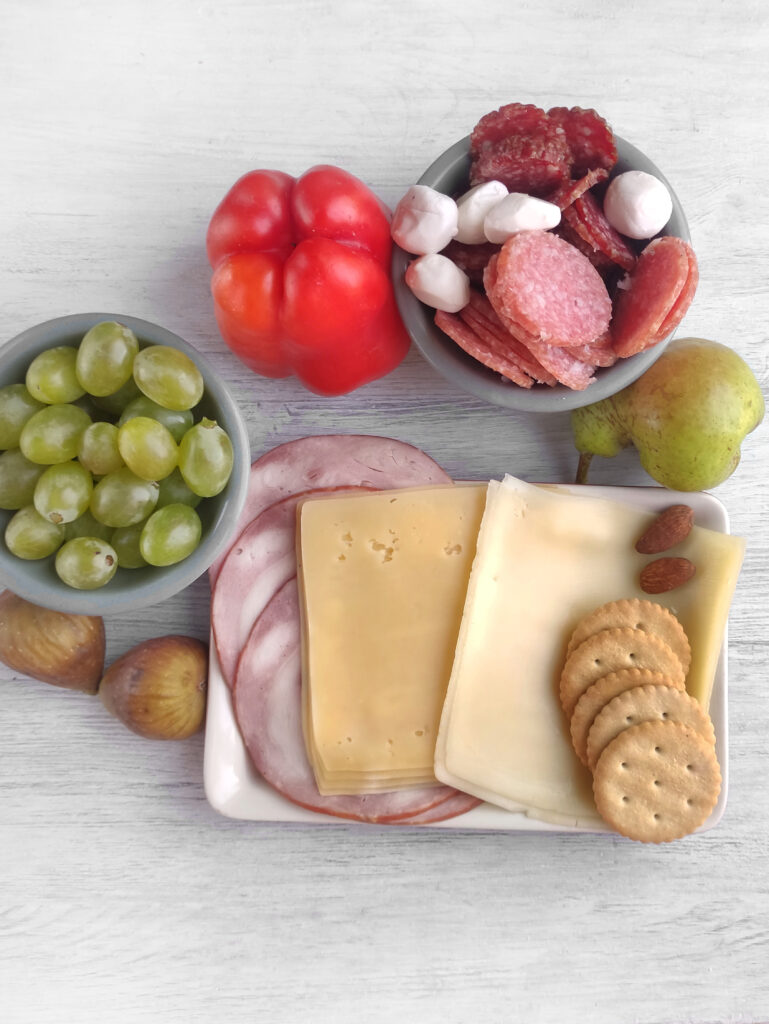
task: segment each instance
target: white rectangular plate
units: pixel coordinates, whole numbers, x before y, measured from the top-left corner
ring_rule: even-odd
[[[212,639],[210,647],[210,664],[204,762],[204,782],[207,799],[218,812],[233,818],[253,821],[326,825],[356,823],[306,810],[288,801],[266,784],[252,767],[233,714],[229,690],[222,677]],[[563,485],[563,489],[580,495],[621,501],[649,511],[658,511],[676,502],[686,503],[693,508],[697,525],[724,533],[729,531],[728,514],[720,501],[707,493],[678,494],[659,487],[582,487]],[[435,824],[415,827],[466,830],[521,831],[577,833],[591,830],[549,824],[484,803],[471,811],[452,819]],[[718,801],[710,817],[698,831],[706,831],[718,823],[725,809],[728,785],[727,649],[726,631],[714,679],[710,710],[716,737],[716,750],[722,773],[722,786]]]

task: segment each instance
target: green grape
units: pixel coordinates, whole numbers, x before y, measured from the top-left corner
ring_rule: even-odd
[[[178,410],[192,409],[201,399],[204,389],[204,382],[200,372],[193,362],[184,352],[168,346],[154,345],[141,350],[134,360],[133,371],[134,378],[140,390],[153,401],[167,409]]]
[[[42,352],[29,364],[26,376],[26,386],[31,396],[46,404],[57,404],[73,402],[84,395],[84,389],[79,382],[75,370],[77,350],[67,346],[58,346]]]
[[[0,509],[15,510],[23,507],[32,504],[35,487],[40,477],[45,470],[44,466],[30,462],[19,449],[15,448],[4,452],[0,456]]]
[[[156,420],[168,429],[174,439],[178,443],[186,432],[193,424],[193,416],[191,410],[173,410],[164,408],[144,395],[140,395],[126,406],[117,424],[121,426],[130,419],[138,416],[147,417]]]
[[[118,446],[118,429],[115,425],[102,421],[91,423],[83,433],[80,439],[77,455],[79,462],[89,471],[97,476],[102,476],[121,468],[124,464],[124,460],[120,453]]]
[[[155,509],[159,491],[157,482],[143,480],[131,472],[126,466],[103,477],[94,488],[90,505],[90,511],[99,522],[115,528],[129,526],[139,522],[147,517]]]
[[[156,508],[161,508],[174,503],[179,503],[187,505],[192,508],[196,508],[202,500],[200,496],[193,493],[185,483],[180,471],[177,467],[171,474],[159,482],[159,495]]]
[[[0,389],[0,448],[5,449],[17,448],[23,427],[34,413],[44,408],[44,404],[38,401],[32,397],[24,384],[12,384]]]
[[[34,505],[39,514],[54,523],[61,524],[69,523],[80,517],[88,508],[93,489],[92,475],[76,461],[52,466],[45,470],[38,481],[34,494]]]
[[[140,542],[140,552],[148,563],[155,566],[166,566],[174,564],[186,558],[199,545],[202,532],[202,524],[196,511],[188,506],[181,504],[172,504],[154,512],[148,519],[141,533]]]
[[[95,537],[79,537],[65,542],[57,553],[55,563],[56,572],[64,583],[76,589],[89,590],[96,589],[103,586],[111,580],[117,570],[118,565],[117,556],[111,545]]]
[[[20,449],[31,462],[48,465],[68,462],[76,456],[81,435],[90,424],[91,420],[87,413],[75,405],[61,404],[54,404],[45,407],[33,415],[24,426],[20,439]]]
[[[110,415],[118,417],[121,414],[128,404],[141,394],[137,385],[132,376],[118,391],[111,395],[94,397],[93,401],[96,406]]]
[[[214,421],[204,418],[186,433],[179,446],[179,467],[185,482],[193,492],[203,497],[210,497],[222,492],[228,481],[233,467],[233,450],[231,442],[225,431]]]
[[[78,379],[82,386],[90,395],[102,397],[113,395],[121,389],[131,377],[134,359],[139,350],[138,339],[130,329],[116,322],[107,321],[95,325],[84,336],[77,351],[76,371]]]
[[[64,538],[64,527],[53,523],[39,515],[34,506],[28,505],[15,513],[8,523],[5,532],[5,543],[12,554],[27,561],[48,557],[59,548]]]
[[[95,538],[112,543],[111,539],[114,529],[98,522],[87,509],[83,514],[73,521],[64,526],[65,540],[70,540],[79,537],[88,537]]]
[[[119,451],[128,468],[139,477],[146,480],[159,480],[169,475],[178,463],[178,447],[172,435],[162,423],[143,415],[128,419],[118,430],[118,443]]]
[[[140,552],[140,536],[145,524],[146,520],[132,526],[115,529],[112,534],[111,543],[117,555],[119,567],[129,569],[145,567],[147,563]]]

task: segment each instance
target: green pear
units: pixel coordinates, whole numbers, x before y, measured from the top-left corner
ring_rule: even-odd
[[[653,479],[672,490],[691,491],[711,489],[732,475],[740,460],[740,446],[745,436],[757,427],[764,415],[764,399],[754,373],[737,353],[722,344],[698,338],[675,339],[646,373],[618,394],[572,412],[572,428],[580,459],[576,482],[585,484],[592,455],[611,457],[632,443],[638,450],[642,466]]]

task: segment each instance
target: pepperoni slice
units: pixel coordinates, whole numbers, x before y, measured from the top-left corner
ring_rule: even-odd
[[[237,534],[241,533],[256,516],[269,506],[289,496],[313,489],[321,490],[355,486],[383,489],[452,482],[450,478],[433,459],[416,447],[394,439],[376,436],[331,434],[301,438],[275,447],[255,461],[251,467],[247,497],[239,519]],[[210,580],[214,584],[227,552],[211,565]]]
[[[518,363],[523,372],[541,383],[552,386],[557,383],[555,377],[546,370],[534,357],[524,341],[513,335],[498,317],[487,297],[476,292],[471,292],[470,303],[460,312],[460,316],[483,336],[484,330],[492,333],[503,343],[507,345],[511,355]]]
[[[676,305],[683,292],[682,305],[687,305],[685,288],[690,277],[690,247],[682,240],[673,236],[664,236],[651,241],[642,252],[635,269],[623,287],[617,290],[612,328],[614,348],[619,357],[631,356],[657,343],[662,337],[663,324],[672,322],[678,314],[682,317],[681,306]]]
[[[682,289],[671,310],[667,315],[655,335],[655,343],[663,340],[671,334],[679,325],[689,308],[696,292],[699,279],[698,263],[694,252],[690,245],[683,243],[686,249],[689,265],[688,277]]]
[[[611,302],[603,280],[587,258],[574,247],[552,233],[543,231],[525,231],[515,235],[505,242],[496,261],[495,275],[493,288],[486,287],[488,297],[502,321],[513,320],[540,341],[555,346],[576,346],[593,342],[607,330],[611,316]]]
[[[550,122],[544,110],[532,104],[510,103],[483,116],[472,131],[470,144],[471,154],[476,155],[512,135],[546,131]]]
[[[458,242],[454,240],[442,251],[442,255],[450,259],[467,274],[471,282],[481,284],[483,280],[483,273],[490,258],[500,251],[500,245],[488,242],[475,245]]]
[[[636,256],[625,240],[609,223],[594,196],[589,191],[580,197],[569,207],[563,211],[564,219],[585,241],[627,271],[632,270],[636,263]]]
[[[572,174],[581,175],[596,168],[611,170],[617,160],[617,152],[612,130],[605,120],[593,109],[555,107],[548,110],[548,116],[562,127],[572,154]]]
[[[471,356],[484,365],[524,388],[530,388],[533,382],[521,368],[519,364],[499,342],[498,339],[481,336],[476,330],[457,315],[436,310],[434,321],[436,326],[446,334]]]
[[[570,151],[563,135],[552,130],[534,132],[524,135],[512,135],[481,151],[472,160],[470,174],[470,186],[492,180],[501,181],[512,192],[519,192],[535,196],[544,196],[556,189],[569,177],[570,165]]]
[[[558,206],[562,212],[588,191],[596,185],[608,179],[609,173],[605,168],[597,168],[589,171],[577,181],[570,181],[565,183],[548,198],[549,202]]]
[[[254,766],[269,784],[292,802],[319,813],[366,822],[383,824],[418,823],[440,819],[438,815],[426,816],[457,796],[457,791],[447,786],[422,787],[360,796],[323,796],[318,792],[313,773],[306,755],[301,724],[301,674],[299,610],[296,580],[292,578],[278,591],[257,620],[239,661],[234,685],[233,705],[244,742]],[[455,799],[444,811],[443,818],[464,812],[475,804]]]

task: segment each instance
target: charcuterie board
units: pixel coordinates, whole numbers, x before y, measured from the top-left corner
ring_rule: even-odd
[[[292,803],[270,787],[253,768],[235,720],[230,692],[223,678],[212,641],[205,743],[204,776],[206,796],[214,809],[227,816],[245,820],[326,825],[340,824],[341,819],[311,811]],[[484,803],[470,811],[431,827],[476,830],[566,832],[610,832],[600,825],[588,828],[557,825]],[[711,815],[699,831],[710,829],[720,820],[725,808],[728,784],[727,650],[727,638],[725,633],[713,685],[710,710],[716,737],[716,751],[721,768],[722,784],[720,795]],[[671,503],[671,492],[654,487],[575,487],[563,485],[558,489],[584,496],[620,501],[646,511],[657,512]],[[697,525],[722,533],[729,533],[728,516],[723,505],[709,493],[687,494],[687,502],[693,508]]]

